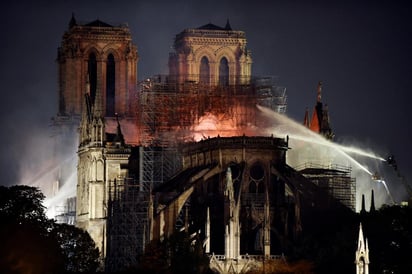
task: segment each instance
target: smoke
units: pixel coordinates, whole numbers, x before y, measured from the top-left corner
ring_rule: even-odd
[[[362,194],[370,201],[372,190],[374,190],[375,206],[380,208],[383,204],[392,203],[393,198],[399,201],[403,199],[403,195],[391,195],[392,191],[384,184],[373,179],[372,175],[376,172],[384,174],[384,170],[387,170],[387,164],[384,158],[369,149],[365,149],[358,146],[346,144],[346,145],[336,143],[328,140],[285,115],[261,106],[256,106],[258,110],[256,114],[256,125],[249,125],[245,127],[238,127],[233,117],[215,113],[207,113],[199,119],[199,123],[191,128],[191,133],[195,142],[205,138],[218,136],[225,137],[245,135],[252,136],[272,135],[281,138],[289,137],[289,147],[291,148],[287,153],[287,164],[297,169],[308,163],[328,167],[336,165],[344,168],[351,167],[351,176],[356,179],[356,210],[360,211]],[[397,184],[395,181],[393,189]],[[392,180],[387,180],[387,182],[392,182]]]
[[[75,196],[77,179],[76,175],[77,155],[76,157],[77,143],[78,139],[76,130],[63,132],[57,131],[54,127],[40,128],[26,130],[31,137],[19,143],[23,152],[18,159],[18,176],[16,184],[21,185],[27,185],[39,188],[45,196],[43,204],[46,208],[46,214],[49,218],[53,218],[57,213],[65,208],[67,199]]]

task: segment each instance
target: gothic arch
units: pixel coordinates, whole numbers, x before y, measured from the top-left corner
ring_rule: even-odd
[[[83,50],[85,59],[88,60],[90,54],[93,53],[96,55],[96,59],[99,60],[101,59],[101,51],[97,45],[97,44],[93,44],[95,43],[89,45]]]
[[[219,85],[220,83],[221,85],[223,78],[227,77],[223,83],[227,85],[228,84],[233,84],[234,77],[237,73],[237,65],[238,61],[236,59],[235,52],[229,47],[222,47],[215,51],[216,61],[217,64],[215,70],[216,75],[218,75]],[[226,70],[227,76],[222,74],[221,67],[221,63],[225,58],[227,61],[227,72]]]
[[[252,162],[248,169],[246,173],[246,176],[247,188],[243,190],[250,193],[262,194],[266,193],[268,190],[267,183],[267,179],[268,177],[266,169],[264,163],[260,161],[254,161],[256,162]]]
[[[216,57],[214,53],[213,49],[206,45],[200,47],[193,52],[194,59],[194,63],[195,62],[200,64],[201,58],[205,56],[208,58],[210,64],[216,62]]]
[[[228,63],[234,63],[236,62],[236,58],[234,52],[231,48],[227,47],[222,47],[215,51],[216,60],[221,60],[224,56],[228,61]]]
[[[204,55],[201,59],[199,66],[199,83],[205,85],[209,85],[210,83],[210,64],[209,59],[205,56]]]
[[[101,50],[102,54],[104,60],[107,60],[107,58],[111,53],[114,56],[115,62],[119,62],[121,60],[121,56],[119,50],[115,49],[111,44],[107,45]]]
[[[254,181],[258,181],[259,182],[264,180],[266,176],[265,168],[263,163],[259,161],[255,161],[257,162],[252,163],[249,170],[249,175]]]
[[[218,82],[220,86],[229,86],[230,69],[229,64],[229,63],[226,57],[222,57],[219,62]]]
[[[97,68],[97,64],[98,56],[97,51],[93,50],[92,50],[87,54],[86,71],[87,75],[89,84],[89,89],[91,101],[94,102],[96,93],[97,85],[97,73],[98,69]]]
[[[106,115],[111,117],[115,116],[116,92],[116,78],[117,72],[116,74],[117,67],[115,58],[113,54],[109,53],[106,60],[106,76],[105,87]]]

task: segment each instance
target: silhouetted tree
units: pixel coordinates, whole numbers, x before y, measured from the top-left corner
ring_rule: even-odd
[[[99,265],[99,251],[89,234],[85,231],[74,226],[65,224],[55,224],[51,232],[58,242],[63,254],[65,271],[79,273],[77,272],[95,272]]]
[[[2,273],[60,273],[64,272],[63,257],[59,246],[56,240],[50,234],[50,230],[53,222],[47,219],[42,203],[44,196],[37,188],[26,186],[12,186],[10,187],[0,186],[0,216],[1,220],[0,229],[0,268]]]
[[[383,206],[377,211],[365,215],[362,219],[362,223],[365,236],[368,240],[370,253],[370,273],[397,273],[395,274],[411,273],[412,265],[411,255],[412,253],[412,208],[410,207],[396,205],[394,206]]]
[[[98,259],[98,252],[94,243],[86,232],[72,226],[60,224],[56,224],[53,220],[49,220],[45,214],[45,208],[42,203],[45,197],[39,188],[22,185],[8,187],[0,186],[0,266],[0,273],[30,273],[35,274],[40,273],[44,274],[74,272],[91,272],[96,270]]]
[[[36,223],[42,226],[47,226],[52,224],[47,218],[45,214],[45,208],[42,203],[45,197],[43,193],[37,188],[24,185],[9,186],[11,187],[0,186],[0,216],[3,221],[21,223]]]

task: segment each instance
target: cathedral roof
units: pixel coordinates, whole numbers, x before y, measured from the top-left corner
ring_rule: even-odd
[[[209,23],[205,25],[199,27],[196,29],[203,30],[232,30],[230,26],[229,21],[224,28],[211,23]]]
[[[197,29],[208,30],[224,30],[224,28],[218,26],[211,23],[209,23],[207,24],[202,26],[197,28]]]
[[[98,20],[93,21],[89,23],[85,24],[85,26],[98,27],[113,27],[113,26],[97,19]]]
[[[72,15],[71,19],[69,23],[69,27],[70,29],[75,26],[80,25],[92,27],[113,27],[113,26],[98,19],[95,20],[91,22],[87,23],[78,23],[75,17],[74,13],[72,13]]]

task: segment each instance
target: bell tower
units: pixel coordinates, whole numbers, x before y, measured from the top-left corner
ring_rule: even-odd
[[[169,71],[170,79],[180,84],[187,82],[196,83],[206,87],[242,85],[249,84],[251,77],[251,73],[252,61],[251,52],[247,47],[246,34],[242,31],[232,30],[228,20],[225,27],[220,27],[210,23],[197,28],[187,29],[176,35],[174,43],[174,52],[169,55]]]
[[[58,187],[69,184],[70,188],[75,188],[76,184],[73,179],[77,171],[77,161],[76,152],[79,147],[79,127],[81,123],[82,115],[90,114],[90,106],[99,106],[99,114],[101,126],[109,132],[115,132],[118,119],[126,124],[130,125],[124,136],[130,144],[134,141],[137,124],[137,71],[138,55],[137,48],[132,42],[131,32],[126,24],[114,26],[98,20],[87,23],[78,22],[73,14],[57,50],[58,80],[58,113],[52,118],[53,140],[53,155],[56,168],[55,177]],[[88,104],[85,104],[85,92],[88,93]]]
[[[72,14],[68,29],[64,34],[57,56],[59,83],[59,108],[58,115],[63,116],[80,116],[83,110],[83,103],[86,78],[89,77],[91,103],[94,104],[95,97],[98,90],[102,93],[103,116],[108,117],[115,117],[115,112],[121,117],[136,116],[137,68],[138,57],[137,48],[132,42],[131,34],[127,25],[114,26],[98,20],[83,24],[79,23]]]

